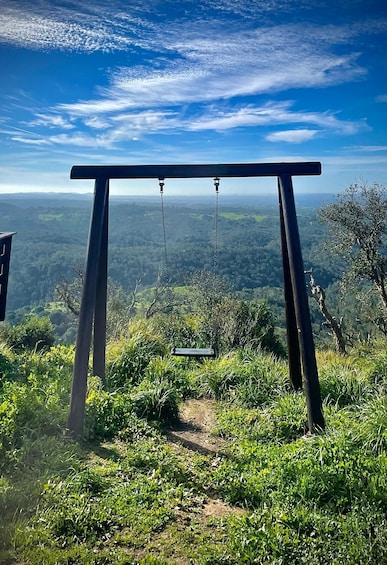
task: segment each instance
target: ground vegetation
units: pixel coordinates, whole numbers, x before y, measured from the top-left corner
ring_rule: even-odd
[[[237,348],[215,359],[202,361],[171,357],[168,340],[147,319],[132,326],[128,335],[110,343],[107,354],[107,388],[103,388],[100,378],[89,375],[83,440],[76,442],[65,433],[74,353],[72,346],[57,345],[45,350],[24,350],[18,354],[3,343],[0,350],[0,562],[10,564],[129,564],[290,563],[380,564],[386,560],[386,440],[386,388],[387,366],[384,343],[351,351],[345,359],[334,352],[319,353],[318,360],[327,433],[310,437],[308,433],[304,393],[291,391],[286,362],[259,348]]]

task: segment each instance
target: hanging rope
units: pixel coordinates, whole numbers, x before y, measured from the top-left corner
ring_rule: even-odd
[[[219,208],[219,188],[220,180],[217,176],[214,179],[214,184],[216,197],[215,214],[215,225],[214,248],[213,271],[215,277],[217,273],[217,268],[218,246],[218,230]]]
[[[166,225],[165,220],[164,201],[163,197],[164,191],[164,179],[160,178],[159,181],[160,195],[161,201],[162,223],[163,229],[164,249],[165,271],[167,271],[168,267],[167,241],[166,236]]]
[[[215,220],[214,247],[213,268],[212,283],[213,289],[212,287],[211,311],[210,315],[211,317],[210,338],[212,347],[215,355],[218,348],[218,333],[215,320],[215,311],[217,291],[217,280],[218,258],[218,237],[219,203],[219,189],[220,179],[216,177],[214,178],[215,196],[216,200],[215,205]]]

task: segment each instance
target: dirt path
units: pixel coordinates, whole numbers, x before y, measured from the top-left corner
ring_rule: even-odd
[[[168,438],[172,443],[181,446],[189,451],[195,451],[213,457],[213,465],[217,465],[221,460],[221,455],[225,455],[224,454],[229,442],[221,438],[212,434],[216,424],[216,419],[215,402],[207,399],[189,399],[180,407],[179,414],[179,421],[177,425],[169,431]],[[240,507],[233,507],[220,499],[209,496],[200,510],[196,509],[195,519],[198,519],[200,515],[202,520],[206,521],[211,518],[219,518],[231,514],[239,514],[244,512]]]
[[[227,446],[227,442],[221,438],[211,434],[216,424],[215,402],[205,399],[190,399],[181,406],[179,413],[179,422],[169,431],[168,436],[169,440],[175,443],[180,443],[186,448],[206,454],[213,455],[217,455],[221,450]]]

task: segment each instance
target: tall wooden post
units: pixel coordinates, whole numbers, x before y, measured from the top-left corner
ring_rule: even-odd
[[[281,174],[279,178],[279,185],[283,214],[286,242],[288,252],[289,264],[298,332],[300,351],[304,377],[304,383],[308,415],[308,425],[311,433],[325,428],[325,424],[322,409],[317,367],[306,287],[304,276],[304,271],[293,191],[292,180],[290,174]]]
[[[107,295],[108,261],[108,225],[109,203],[109,186],[106,192],[106,197],[104,212],[99,259],[95,309],[94,322],[93,359],[93,374],[99,376],[106,386],[105,370],[106,334],[106,317]]]
[[[285,312],[286,322],[288,361],[290,380],[294,390],[298,390],[302,389],[302,376],[299,341],[295,310],[293,289],[291,277],[288,251],[281,194],[278,184],[279,207],[280,227],[281,244],[283,271],[284,285]]]
[[[68,428],[76,437],[82,433],[87,389],[87,379],[93,320],[96,302],[97,279],[100,265],[99,260],[105,215],[105,208],[108,190],[108,178],[96,178],[95,185],[94,200],[89,232],[86,267],[79,319],[73,373],[73,377],[68,424]]]

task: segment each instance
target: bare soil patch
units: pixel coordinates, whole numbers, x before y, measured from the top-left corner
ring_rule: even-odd
[[[243,514],[244,510],[239,507],[232,506],[223,501],[219,499],[212,499],[205,503],[203,509],[203,518],[221,518],[228,515],[233,514]]]
[[[216,421],[215,403],[207,399],[189,399],[181,407],[179,411],[179,421],[168,433],[169,440],[175,443],[179,443],[188,449],[211,455],[216,455],[227,446],[227,442],[223,439],[212,434]]]

